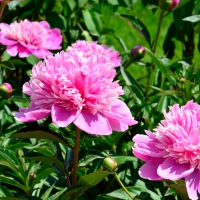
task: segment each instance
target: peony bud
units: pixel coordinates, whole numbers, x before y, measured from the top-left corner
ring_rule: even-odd
[[[113,171],[116,169],[117,165],[117,164],[113,158],[108,158],[110,157],[106,158],[103,160],[103,164],[102,165],[104,170]]]
[[[131,54],[134,61],[137,61],[143,58],[145,54],[145,48],[142,46],[136,45],[138,46],[136,46],[131,50]]]
[[[159,0],[158,3],[159,7],[163,10],[172,10],[173,9],[178,5],[179,1],[180,0]]]
[[[7,98],[11,95],[12,91],[12,86],[8,83],[2,83],[4,84],[0,85],[0,96],[4,98]]]

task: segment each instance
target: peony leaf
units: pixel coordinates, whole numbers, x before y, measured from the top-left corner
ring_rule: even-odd
[[[192,23],[200,21],[200,15],[192,15],[194,16],[187,17],[181,20],[187,21],[194,22]]]
[[[151,39],[150,34],[148,30],[141,20],[140,19],[136,17],[131,15],[122,14],[120,15],[119,15],[123,20],[133,28],[137,30],[144,39],[146,39],[146,40],[151,48]]]
[[[112,158],[116,161],[117,165],[119,165],[129,161],[132,162],[136,162],[139,160],[135,157],[131,156],[112,156]]]
[[[9,137],[12,138],[30,138],[45,139],[64,144],[70,148],[74,149],[73,148],[68,141],[67,141],[59,134],[47,128],[43,127],[37,128],[39,127],[32,126],[24,128],[23,128],[18,131]]]
[[[177,194],[184,200],[185,200],[189,199],[186,188],[185,184],[181,183],[179,184],[172,184],[167,187],[171,188],[173,191],[177,192],[175,193]]]
[[[146,47],[146,50],[149,55],[157,68],[165,75],[168,80],[174,83],[176,83],[176,80],[174,76],[173,77],[173,73],[168,66],[166,66],[162,63],[160,61],[153,52],[152,52],[148,49]]]
[[[95,172],[88,175],[86,175],[86,174],[81,177],[80,178],[77,183],[77,184],[73,186],[66,190],[66,191],[60,198],[60,200],[66,200],[70,195],[75,194],[74,200],[75,199],[76,199],[83,193],[88,189],[96,185],[100,182],[106,177],[113,173],[106,171],[99,170]]]
[[[80,167],[84,167],[88,165],[88,164],[94,160],[98,159],[102,159],[105,158],[97,155],[90,155],[80,160],[78,166]]]

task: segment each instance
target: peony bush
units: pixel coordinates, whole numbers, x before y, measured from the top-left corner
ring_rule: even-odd
[[[2,0],[0,4],[0,161],[0,200],[86,200],[90,199],[99,200],[129,199],[158,200],[198,200],[200,196],[199,175],[199,156],[200,104],[199,26],[200,10],[198,0],[104,1],[90,1],[36,0],[32,1],[12,0]]]

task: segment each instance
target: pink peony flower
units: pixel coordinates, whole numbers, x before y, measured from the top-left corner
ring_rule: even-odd
[[[31,53],[39,58],[45,58],[43,57],[53,54],[48,50],[56,50],[61,48],[60,43],[61,45],[62,39],[61,32],[58,28],[50,29],[49,23],[45,21],[37,22],[38,21],[31,22],[26,19],[26,20],[18,22],[14,22],[9,25],[4,23],[0,23],[0,43],[7,46],[7,47],[6,51],[12,56],[16,56],[19,52],[19,57],[23,58],[24,57],[28,57]]]
[[[113,68],[118,67],[121,65],[121,58],[118,52],[116,51],[114,51],[110,48],[104,45],[100,45],[93,41],[94,42],[90,42],[92,43],[83,40],[84,41],[80,40],[76,41],[76,43],[72,44],[72,48],[71,46],[67,48],[67,51],[71,51],[73,49],[77,49],[79,51],[83,52],[84,57],[88,58],[89,57],[93,55],[100,56],[100,57],[104,56],[108,58],[106,59],[109,59],[111,64],[113,65]]]
[[[90,134],[95,134],[104,135],[111,134],[112,130],[119,131],[124,131],[128,129],[128,125],[133,125],[137,123],[134,119],[125,103],[118,99],[119,95],[123,94],[122,88],[118,85],[118,81],[113,82],[113,79],[116,73],[111,62],[104,56],[100,56],[92,55],[87,58],[84,56],[84,52],[80,52],[75,49],[71,50],[71,51],[58,53],[54,56],[50,56],[46,59],[33,66],[32,73],[29,83],[25,83],[23,87],[23,92],[31,97],[31,103],[29,108],[21,108],[19,112],[15,114],[16,119],[25,122],[39,120],[51,114],[52,122],[60,127],[66,127],[72,122],[82,130]]]
[[[171,107],[168,113],[164,112],[165,119],[161,121],[161,122],[155,130],[155,134],[149,131],[146,131],[147,136],[143,135],[137,135],[132,139],[135,143],[133,150],[134,155],[140,159],[146,162],[140,169],[139,172],[140,176],[152,180],[159,180],[168,179],[174,181],[184,178],[186,182],[186,186],[188,194],[190,199],[194,200],[198,200],[197,192],[200,193],[200,107],[197,103],[193,103],[193,101],[189,101],[186,105],[181,107],[177,104]]]

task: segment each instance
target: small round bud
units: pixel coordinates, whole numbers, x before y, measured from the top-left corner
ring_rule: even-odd
[[[113,158],[108,158],[110,157],[106,158],[103,160],[103,165],[102,163],[103,169],[103,170],[114,171],[116,169],[117,165],[117,164]]]
[[[35,173],[32,173],[29,175],[30,179],[35,179],[37,177]]]
[[[179,1],[180,0],[159,0],[158,3],[159,7],[163,10],[172,10],[173,9],[178,5]]]
[[[0,85],[0,96],[4,98],[8,98],[12,93],[12,86],[8,83],[2,83],[4,84]]]
[[[138,45],[134,47],[131,51],[131,55],[134,61],[137,61],[143,58],[145,54],[145,48],[142,46]]]

